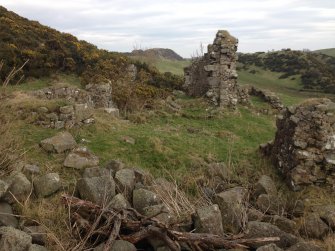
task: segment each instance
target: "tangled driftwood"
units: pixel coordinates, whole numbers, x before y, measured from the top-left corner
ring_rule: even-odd
[[[67,195],[63,195],[62,200],[69,210],[73,228],[75,233],[80,235],[80,238],[85,241],[95,242],[95,244],[105,241],[104,251],[110,250],[114,240],[121,239],[135,244],[145,239],[154,238],[159,239],[165,243],[172,251],[181,251],[181,243],[187,243],[190,248],[195,251],[208,250],[212,250],[218,248],[249,248],[252,244],[259,243],[266,243],[279,241],[278,237],[259,238],[251,239],[243,239],[243,235],[226,237],[219,236],[211,234],[187,232],[183,232],[177,231],[175,226],[166,225],[155,218],[157,215],[149,217],[142,215],[132,208],[122,209],[108,209],[88,201],[83,200]]]

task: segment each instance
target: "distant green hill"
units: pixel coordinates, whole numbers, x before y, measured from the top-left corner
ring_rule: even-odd
[[[330,49],[326,49],[316,50],[315,52],[321,53],[329,56],[335,57],[335,48],[328,48]]]
[[[319,91],[327,93],[335,93],[335,58],[333,57],[322,54],[303,51],[298,51],[287,49],[284,50],[271,52],[262,52],[243,54],[239,54],[239,61],[242,65],[242,69],[247,70],[252,66],[256,66],[262,69],[282,74],[278,77],[282,79],[289,78],[295,76],[299,76],[301,79],[301,89]]]

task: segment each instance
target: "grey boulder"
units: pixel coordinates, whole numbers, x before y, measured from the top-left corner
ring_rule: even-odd
[[[0,251],[28,251],[32,244],[32,237],[30,236],[26,233],[22,231],[16,229],[12,227],[0,227],[0,237],[1,235],[0,242]]]
[[[61,132],[50,138],[45,139],[40,142],[40,146],[45,150],[48,152],[55,153],[62,153],[72,149],[77,146],[76,142],[73,137],[70,133],[65,131],[66,132]]]
[[[107,250],[110,251],[135,251],[137,250],[135,246],[131,243],[126,241],[121,240],[117,240],[113,243],[112,247]],[[94,249],[94,251],[102,251],[104,250],[104,246],[105,244],[103,243]]]
[[[35,192],[38,197],[43,198],[41,197],[46,197],[51,195],[58,191],[61,187],[61,184],[59,175],[56,173],[49,173],[45,175],[37,178],[33,181]]]
[[[143,213],[144,213],[144,208],[155,205],[157,205],[160,203],[160,199],[158,197],[154,192],[144,189],[140,188],[141,189],[135,189],[133,192],[133,206],[138,212]]]
[[[92,153],[85,147],[78,147],[70,152],[66,158],[64,162],[64,166],[77,169],[81,169],[90,167],[94,167],[99,165],[99,158]]]
[[[274,237],[278,237],[281,239],[278,241],[274,243],[279,247],[284,249],[293,245],[297,243],[298,242],[298,238],[291,234],[289,234],[281,230],[277,227],[269,223],[253,221],[247,223],[247,230],[245,234],[244,238],[249,239],[255,238]],[[255,243],[251,245],[251,247],[256,248],[258,248],[267,243],[264,243],[260,244]]]
[[[224,234],[222,222],[221,212],[218,206],[219,205],[213,205],[201,208],[196,210],[195,221],[195,226],[196,232],[201,233],[208,233],[223,236]]]
[[[115,183],[112,177],[110,176],[103,176],[99,177],[85,178],[78,180],[77,187],[78,190],[81,198],[101,205],[108,205],[112,199],[115,195]]]
[[[0,225],[3,226],[10,226],[16,228],[18,227],[18,221],[16,217],[12,215],[14,215],[12,208],[8,203],[4,202],[0,202]]]

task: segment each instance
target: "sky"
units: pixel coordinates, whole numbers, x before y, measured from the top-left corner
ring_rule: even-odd
[[[335,48],[335,0],[186,0],[180,1],[172,0],[32,0],[0,0],[0,5],[25,17],[34,20],[63,32],[71,33],[81,39],[92,43],[103,49],[125,52],[135,49],[160,48],[171,48],[184,57],[189,57],[198,52],[201,44],[206,45],[212,42],[218,29],[228,30],[231,34],[239,39],[239,51],[246,52],[277,50],[284,48],[313,50],[324,48]]]

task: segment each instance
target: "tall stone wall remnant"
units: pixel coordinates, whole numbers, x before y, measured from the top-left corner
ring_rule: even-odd
[[[273,142],[261,146],[261,149],[270,156],[274,163],[285,176],[294,190],[299,190],[304,186],[314,184],[326,184],[335,185],[335,103],[327,99],[312,99],[306,101],[298,106],[285,109],[277,121],[277,130],[275,138]]]
[[[230,35],[228,31],[223,30],[219,30],[213,43],[213,44],[208,45],[208,52],[202,57],[194,59],[194,62],[184,70],[185,76],[185,82],[184,87],[188,95],[197,97],[206,96],[214,103],[212,104],[222,107],[235,107],[239,101],[243,103],[247,102],[248,97],[245,97],[245,92],[239,90],[237,83],[237,77],[238,77],[236,69],[237,57],[237,49],[238,39]],[[244,95],[239,95],[241,93]]]

